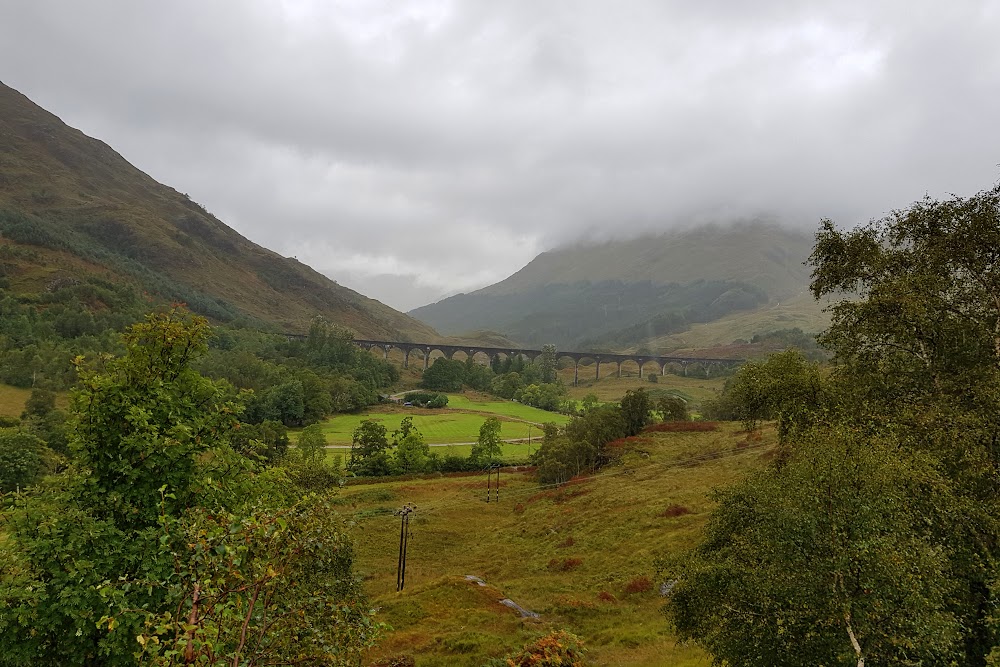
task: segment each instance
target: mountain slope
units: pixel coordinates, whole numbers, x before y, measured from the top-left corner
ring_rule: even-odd
[[[627,282],[687,283],[699,280],[733,281],[747,283],[763,290],[773,299],[784,299],[804,291],[808,283],[809,272],[803,263],[811,252],[813,241],[812,234],[788,229],[778,225],[756,222],[723,227],[709,226],[681,232],[594,244],[579,244],[542,253],[523,268],[503,281],[480,290],[475,294],[509,294],[530,287],[549,284],[566,284],[582,281],[598,282],[612,280]]]
[[[194,310],[219,320],[246,320],[285,330],[304,331],[316,314],[355,330],[361,337],[435,341],[439,336],[431,327],[338,284],[305,265],[258,246],[231,229],[185,195],[159,183],[127,162],[107,145],[67,125],[14,90],[0,83],[0,273],[11,290],[22,293],[40,292],[62,282],[97,278],[114,282],[128,282],[163,299],[185,301]]]
[[[578,345],[590,349],[622,349],[652,340],[662,341],[697,324],[717,321],[789,300],[804,304],[809,278],[804,262],[812,249],[812,236],[761,222],[724,227],[707,227],[689,231],[599,244],[570,246],[544,253],[505,280],[469,294],[461,294],[409,312],[447,335],[472,328],[490,328],[528,344]],[[758,332],[745,332],[746,338]]]

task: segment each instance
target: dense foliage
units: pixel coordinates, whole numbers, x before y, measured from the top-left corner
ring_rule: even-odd
[[[742,365],[734,375],[727,380],[720,396],[703,404],[702,411],[708,418],[741,421],[746,430],[754,430],[761,421],[775,419],[779,421],[782,432],[787,431],[798,415],[817,409],[824,401],[824,385],[818,363],[808,361],[798,350],[791,349],[784,352],[775,354],[762,361],[750,361]]]
[[[703,644],[721,662],[735,666],[904,664],[981,666],[1000,664],[1000,426],[995,419],[1000,407],[1000,191],[1000,186],[969,198],[926,200],[858,229],[843,233],[824,221],[812,257],[814,295],[848,295],[833,307],[833,323],[820,341],[835,353],[833,373],[824,380],[805,360],[786,354],[735,377],[728,394],[749,428],[768,416],[782,418],[784,446],[774,464],[721,495],[704,542],[690,553],[663,561],[663,576],[676,581],[665,610],[684,638]]]
[[[561,429],[553,424],[545,424],[542,445],[533,457],[538,469],[539,480],[543,483],[563,483],[576,476],[599,467],[614,458],[609,445],[624,438],[636,435],[653,420],[653,404],[648,393],[644,389],[628,390],[619,404],[599,404],[594,400],[584,399],[582,412]],[[670,415],[664,415],[664,419],[670,419]]]
[[[351,547],[323,489],[311,496],[292,469],[262,466],[253,440],[237,448],[240,406],[229,387],[198,375],[191,363],[206,350],[209,329],[205,320],[174,310],[151,316],[128,330],[121,342],[125,354],[88,364],[76,361],[81,384],[73,396],[69,443],[70,467],[14,497],[1,517],[5,538],[0,543],[0,665],[273,664],[352,665],[377,631],[351,570]]]
[[[512,356],[502,359],[495,357],[489,367],[478,363],[469,357],[465,362],[438,357],[422,375],[421,386],[426,389],[441,392],[455,392],[467,387],[480,391],[488,392],[505,399],[516,400],[526,405],[553,412],[572,411],[565,398],[566,390],[556,377],[556,350],[554,345],[546,345],[537,359],[531,362],[525,360],[523,356]],[[427,407],[443,407],[435,404]]]

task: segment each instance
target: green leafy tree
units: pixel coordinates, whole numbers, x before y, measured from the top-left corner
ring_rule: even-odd
[[[371,642],[377,628],[350,572],[351,552],[327,501],[313,496],[299,499],[282,468],[261,469],[228,444],[238,409],[224,400],[227,391],[195,373],[189,364],[203,347],[208,323],[177,309],[151,316],[122,336],[126,354],[93,368],[78,362],[82,386],[74,393],[71,440],[77,461],[65,472],[46,478],[4,515],[4,538],[0,543],[0,664],[6,666],[48,665],[131,667],[140,664],[273,664],[308,659],[311,664],[356,664],[358,653]]]
[[[317,424],[313,424],[304,428],[300,434],[297,445],[300,454],[303,460],[310,462],[316,461],[325,458],[326,438],[321,425]]]
[[[526,405],[549,411],[558,411],[562,402],[562,399],[565,394],[565,388],[559,385],[553,384],[531,384],[517,392],[515,396],[517,400]]]
[[[557,347],[553,344],[542,345],[541,354],[535,362],[540,374],[541,383],[556,383],[557,360],[556,356],[557,352]]]
[[[465,366],[464,383],[470,387],[478,391],[490,391],[495,374],[490,367],[476,362],[471,355],[466,359]]]
[[[666,422],[673,421],[686,421],[690,419],[687,401],[677,396],[667,395],[659,398],[656,403],[656,409],[660,413],[662,421]]]
[[[194,501],[196,457],[215,444],[222,444],[237,423],[238,407],[227,400],[221,388],[189,367],[193,358],[204,351],[209,333],[207,321],[175,309],[150,316],[124,334],[125,356],[104,359],[101,367],[91,368],[78,359],[79,384],[72,400],[74,414],[70,429],[70,448],[89,472],[86,487],[87,505],[124,528],[155,526],[162,511],[174,514]],[[163,508],[159,489],[166,488],[172,496]]]
[[[596,394],[589,393],[581,400],[580,411],[585,413],[600,405],[600,401]]]
[[[349,469],[357,474],[368,475],[387,475],[391,473],[391,464],[387,451],[390,447],[386,427],[378,421],[367,419],[362,421],[352,434],[352,442],[351,457],[348,465]]]
[[[476,465],[488,464],[499,459],[502,454],[502,446],[501,433],[502,423],[497,417],[489,417],[484,422],[480,429],[477,441],[472,447],[469,460]]]
[[[245,456],[258,456],[268,463],[273,463],[282,458],[287,454],[289,442],[288,429],[282,422],[269,420],[258,424],[241,423],[231,436],[232,447]]]
[[[46,473],[54,470],[57,458],[42,440],[30,434],[21,432],[4,432],[0,429],[0,492],[9,492],[25,488],[35,483]]]
[[[643,389],[627,390],[621,401],[620,408],[625,428],[625,434],[629,436],[636,435],[642,431],[651,421],[652,404],[648,393]]]
[[[465,379],[466,371],[464,362],[438,357],[423,374],[421,380],[421,387],[436,391],[453,392],[461,390]]]
[[[518,372],[508,372],[495,378],[492,383],[492,393],[502,398],[511,399],[526,385]]]
[[[258,507],[247,515],[221,511],[195,510],[179,521],[164,521],[164,536],[177,544],[187,544],[175,562],[173,575],[164,584],[167,601],[162,612],[140,612],[142,624],[137,640],[136,656],[142,664],[161,665],[195,664],[208,666],[297,664],[339,666],[355,666],[377,635],[379,629],[361,593],[359,581],[352,573],[353,551],[330,502],[307,497],[306,501],[286,509]],[[134,615],[122,585],[112,585],[101,588],[113,611],[99,621],[113,629],[119,617]]]
[[[720,495],[702,543],[693,551],[660,563],[662,578],[675,583],[665,608],[683,640],[695,640],[725,664],[759,667],[818,665],[948,664],[960,626],[947,604],[950,593],[947,558],[928,529],[928,516],[955,511],[948,481],[939,474],[932,459],[899,456],[897,443],[866,437],[847,426],[826,424],[798,440],[797,454],[784,465],[766,468]]]
[[[97,591],[104,580],[162,581],[171,560],[170,545],[160,545],[156,528],[164,515],[178,516],[199,500],[203,486],[197,462],[216,444],[225,445],[227,432],[235,425],[236,407],[226,402],[220,389],[190,369],[189,361],[204,348],[208,323],[176,309],[150,316],[124,333],[125,356],[105,359],[97,369],[76,361],[81,384],[73,394],[70,443],[77,465],[54,479],[7,516],[9,540],[0,548],[0,610],[0,634],[4,656],[8,664],[132,665],[139,618],[133,615],[121,619],[122,632],[112,633],[96,623],[108,607]],[[132,589],[129,599],[134,608],[154,609],[165,603],[164,590],[156,585]],[[228,482],[219,475],[211,489],[227,488]]]
[[[539,451],[539,456],[555,458],[573,476],[598,467],[607,462],[606,444],[627,436],[626,426],[621,409],[618,405],[609,404],[596,407],[573,419],[564,427],[565,445],[560,438],[554,439],[551,454],[545,440]]]
[[[941,201],[928,198],[860,228],[841,233],[826,220],[821,227],[811,261],[814,268],[812,290],[816,296],[840,296],[849,291],[854,298],[840,298],[832,308],[832,324],[819,340],[834,352],[836,364],[832,379],[844,413],[860,426],[877,424],[880,430],[891,430],[909,451],[936,456],[967,504],[963,522],[941,521],[934,528],[950,558],[954,585],[953,610],[962,623],[963,664],[979,665],[1000,641],[997,629],[989,625],[987,609],[999,604],[991,588],[1000,556],[1000,471],[997,444],[1000,432],[995,416],[1000,409],[1000,265],[995,260],[995,244],[1000,242],[1000,185],[970,197],[954,197]]]
[[[266,391],[263,401],[262,414],[263,419],[279,421],[290,427],[302,425],[306,413],[305,390],[301,381],[293,380],[272,387]]]
[[[430,449],[423,436],[415,429],[411,429],[399,439],[396,449],[395,458],[397,468],[404,474],[422,472],[428,469],[429,463]]]
[[[55,393],[47,389],[33,388],[23,410],[21,417],[22,419],[37,418],[44,418],[47,414],[55,409]]]
[[[778,419],[780,429],[783,435],[808,413],[824,404],[824,383],[817,364],[809,361],[796,349],[770,355],[765,361],[751,361],[744,364],[726,384],[721,400],[723,404],[722,410],[741,421],[746,430],[753,431],[762,420]]]
[[[684,564],[663,572],[679,579],[668,609],[682,635],[709,647],[718,661],[739,664],[959,664],[977,667],[995,662],[1000,636],[996,620],[998,563],[1000,559],[1000,459],[998,455],[1000,396],[1000,266],[995,257],[1000,238],[1000,191],[1000,186],[969,198],[927,199],[870,224],[844,233],[823,222],[812,257],[814,296],[841,298],[832,308],[832,325],[819,339],[835,354],[833,370],[815,406],[796,398],[796,417],[785,431],[786,455],[721,499],[706,540]],[[768,378],[757,376],[754,390],[767,386]]]

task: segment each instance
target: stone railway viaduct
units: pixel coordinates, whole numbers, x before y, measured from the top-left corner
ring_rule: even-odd
[[[355,339],[353,343],[366,350],[382,350],[384,359],[388,359],[389,352],[393,347],[403,352],[403,368],[409,367],[410,354],[415,351],[420,351],[424,370],[428,369],[431,352],[438,351],[451,360],[456,352],[462,352],[469,358],[473,358],[477,355],[484,355],[490,363],[495,357],[502,356],[509,358],[521,356],[533,361],[542,354],[542,350],[521,348],[500,348],[465,345],[450,345],[434,343],[365,340]],[[578,384],[580,362],[590,358],[596,365],[596,379],[600,379],[601,363],[615,363],[617,376],[621,377],[622,363],[628,361],[636,362],[639,369],[639,377],[643,378],[644,366],[651,362],[655,363],[660,375],[664,375],[668,366],[672,364],[680,365],[686,375],[689,364],[699,364],[707,370],[713,366],[730,367],[738,365],[745,360],[738,359],[705,358],[587,352],[556,351],[556,359],[569,358],[574,362],[574,384]],[[305,338],[305,336],[289,335],[295,338]]]

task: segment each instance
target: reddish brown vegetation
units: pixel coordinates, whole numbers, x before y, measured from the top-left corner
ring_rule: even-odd
[[[661,432],[709,432],[718,430],[719,426],[717,422],[707,421],[672,421],[653,424],[646,427],[643,431],[644,433]]]
[[[556,488],[534,494],[525,500],[525,504],[529,504],[538,500],[545,499],[550,499],[557,503],[564,502],[580,496],[590,492],[590,489],[571,488],[582,484],[592,482],[591,478],[574,477],[564,484]]]
[[[633,579],[626,584],[624,588],[624,593],[627,595],[644,593],[652,589],[653,585],[651,580],[647,576],[642,576]]]
[[[618,601],[616,597],[612,594],[606,591],[600,591],[597,597],[602,601],[610,603],[617,603]]]
[[[552,571],[570,571],[581,565],[583,561],[581,558],[566,558],[561,560],[557,558],[550,560],[547,567]]]
[[[371,663],[371,667],[415,667],[415,657],[408,655],[398,655],[381,659]]]
[[[567,548],[574,545],[575,542],[573,537],[571,535],[557,545],[556,544],[557,548]]]
[[[676,504],[672,504],[659,514],[660,517],[667,518],[672,518],[681,516],[692,513],[691,510],[685,506]]]

